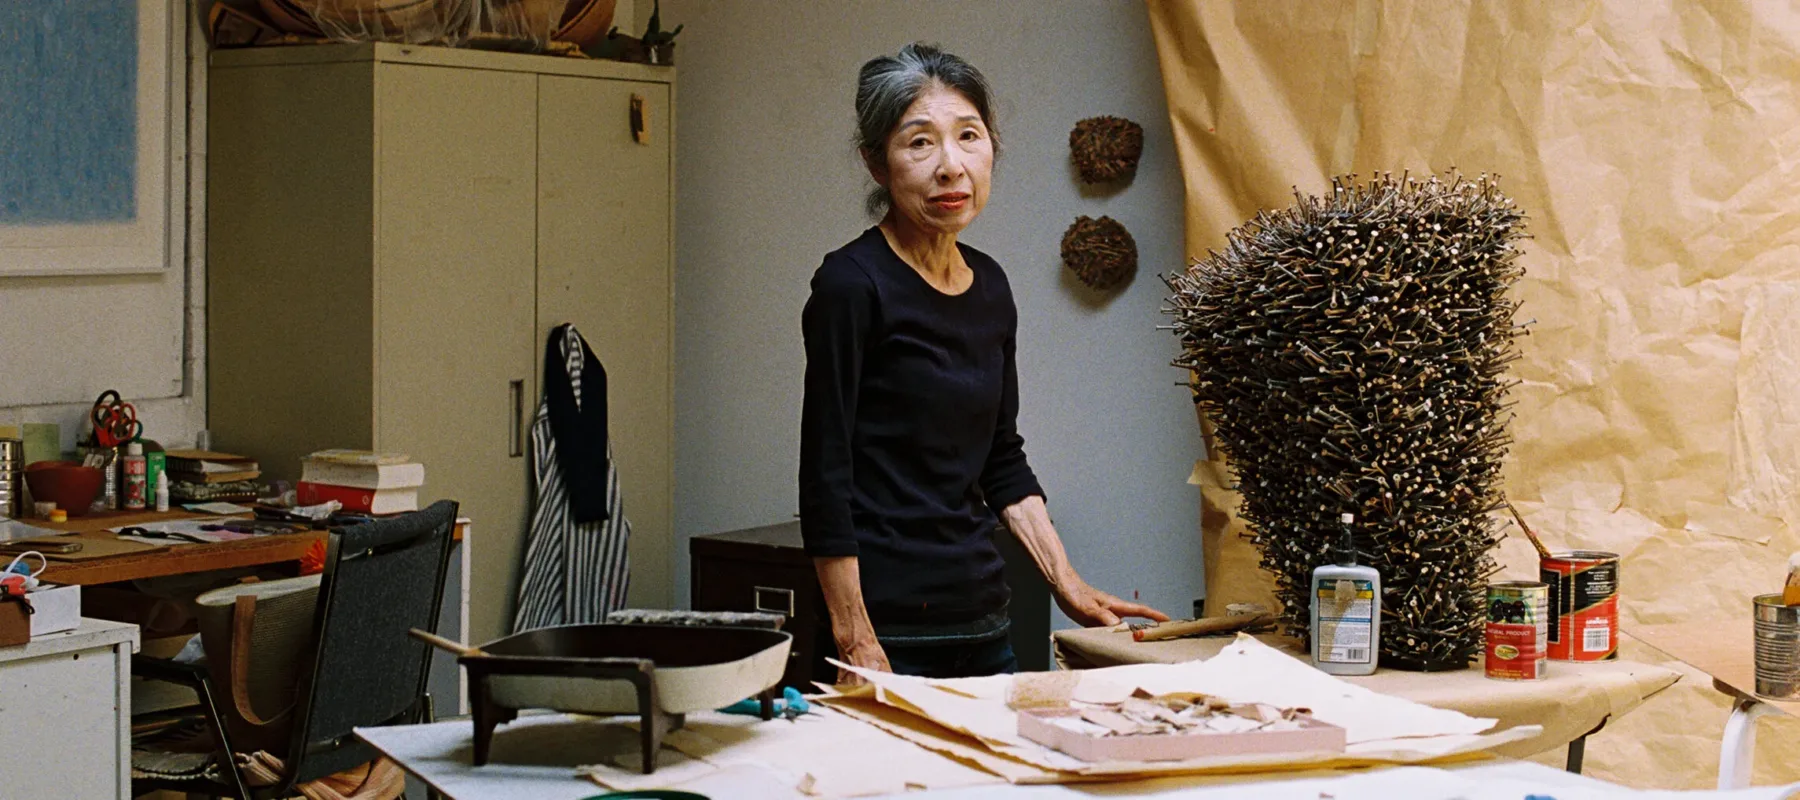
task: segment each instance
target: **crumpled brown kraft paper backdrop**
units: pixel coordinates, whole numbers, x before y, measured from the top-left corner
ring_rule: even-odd
[[[1610,0],[1603,2],[1358,2],[1153,0],[1148,5],[1186,186],[1187,252],[1199,258],[1257,210],[1289,205],[1293,189],[1321,193],[1332,175],[1384,171],[1494,173],[1530,217],[1520,318],[1537,321],[1522,344],[1507,492],[1554,549],[1591,548],[1622,553],[1623,626],[1749,615],[1749,596],[1780,589],[1788,554],[1800,547],[1800,264],[1800,13],[1783,3]],[[1676,663],[1689,677],[1590,741],[1588,773],[1642,788],[1703,788],[1715,781],[1718,741],[1730,706],[1706,678]],[[1193,476],[1202,489],[1208,608],[1270,597],[1265,579],[1234,515],[1237,502],[1224,464],[1203,461]],[[1800,780],[1800,721],[1783,717],[1763,721],[1755,777],[1758,783]],[[1526,541],[1513,537],[1500,548],[1507,578],[1536,578],[1536,557]],[[1630,640],[1623,657],[1655,663],[1668,659]]]

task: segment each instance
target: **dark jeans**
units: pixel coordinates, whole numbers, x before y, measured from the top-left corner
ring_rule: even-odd
[[[986,641],[960,644],[904,645],[882,644],[893,673],[931,678],[975,677],[1018,672],[1018,664],[1007,635]],[[820,653],[833,658],[841,658],[829,633],[825,633],[817,644]],[[822,662],[815,679],[828,684],[836,682],[836,668]]]
[[[975,677],[1018,672],[1018,663],[1007,636],[1003,636],[989,641],[965,644],[917,646],[883,646],[894,673],[931,678]]]

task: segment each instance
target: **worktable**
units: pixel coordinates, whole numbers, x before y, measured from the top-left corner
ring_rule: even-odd
[[[1680,673],[1663,667],[1626,661],[1573,663],[1549,662],[1545,681],[1508,681],[1489,679],[1479,665],[1464,670],[1429,673],[1380,669],[1372,676],[1342,678],[1375,691],[1476,717],[1497,719],[1496,731],[1523,725],[1542,725],[1541,735],[1499,747],[1498,754],[1519,759],[1568,745],[1568,771],[1579,773],[1586,736],[1597,731],[1610,720],[1626,714],[1680,679]],[[1062,668],[1095,668],[1137,663],[1175,663],[1212,657],[1233,640],[1232,635],[1136,642],[1124,627],[1057,631],[1053,636],[1055,658]],[[1296,639],[1261,634],[1257,638],[1302,660],[1309,658]]]
[[[1641,794],[1612,784],[1527,762],[1493,759],[1432,767],[1398,767],[1362,770],[1319,770],[1253,775],[1225,775],[1063,786],[1016,786],[991,777],[960,786],[873,796],[941,800],[1071,800],[1101,796],[1159,797],[1168,800],[1294,800],[1387,798],[1503,798],[1521,800],[1531,794],[1589,798],[1633,797]],[[578,766],[615,759],[635,764],[634,735],[624,726],[562,714],[527,715],[497,731],[493,762],[480,768],[469,764],[471,725],[465,720],[356,730],[358,735],[450,800],[585,800],[607,791],[576,771]],[[699,779],[679,782],[680,788],[723,800],[797,800],[807,796],[795,789],[795,780],[768,766],[745,762]],[[843,771],[894,772],[897,750],[923,749],[892,736],[888,745],[863,754],[863,763],[840,763]],[[1792,796],[1795,786],[1730,794],[1732,800],[1776,800]],[[722,715],[706,713],[690,716],[690,722],[703,725],[718,721]],[[783,726],[792,723],[776,720],[748,725]],[[831,726],[850,722],[817,720]]]
[[[1754,695],[1754,623],[1747,614],[1734,620],[1642,626],[1632,626],[1627,632],[1634,638],[1671,657],[1684,662],[1712,677],[1714,689],[1732,698],[1733,711],[1727,722],[1721,745],[1718,785],[1721,790],[1747,787],[1751,777],[1755,747],[1757,719],[1771,712],[1800,717],[1800,701],[1779,701]]]

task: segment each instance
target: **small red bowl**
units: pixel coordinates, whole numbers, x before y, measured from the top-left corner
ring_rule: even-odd
[[[24,477],[34,501],[51,501],[71,517],[83,516],[88,513],[94,501],[100,494],[104,480],[104,473],[100,468],[84,466],[80,462],[66,461],[41,461],[26,465]]]

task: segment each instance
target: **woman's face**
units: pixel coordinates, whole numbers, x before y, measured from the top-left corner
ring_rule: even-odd
[[[887,142],[884,162],[870,164],[872,176],[890,192],[894,212],[929,232],[955,234],[967,227],[983,209],[988,198],[994,155],[990,134],[977,109],[959,92],[934,82],[911,104]]]

